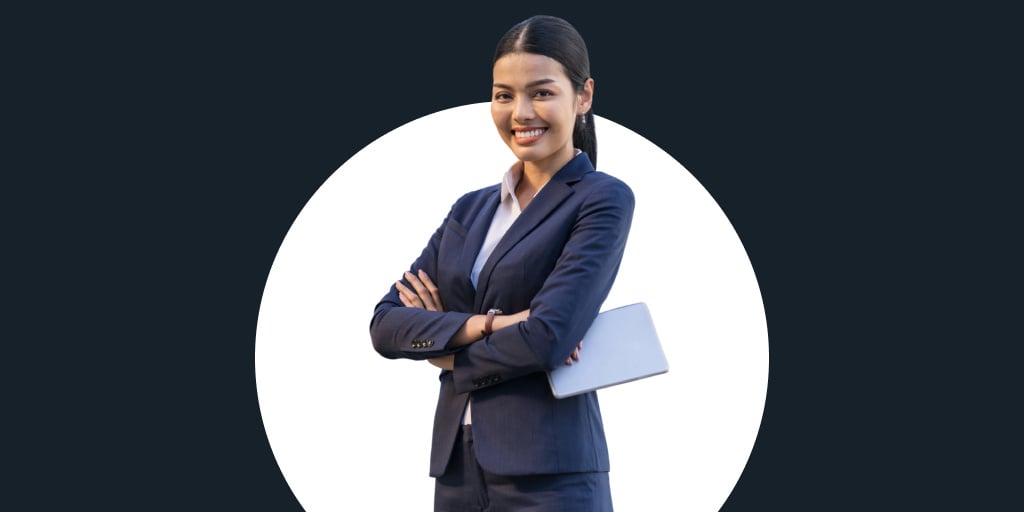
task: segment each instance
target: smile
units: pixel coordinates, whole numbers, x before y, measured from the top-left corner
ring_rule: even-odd
[[[546,132],[547,128],[533,128],[535,129],[523,130],[512,130],[517,139],[528,139],[535,138],[540,136]]]

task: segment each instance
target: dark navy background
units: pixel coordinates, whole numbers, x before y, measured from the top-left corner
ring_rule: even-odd
[[[670,153],[700,180],[728,215],[749,253],[762,290],[770,335],[770,377],[763,424],[747,468],[723,510],[978,510],[999,504],[1011,481],[1001,465],[1017,461],[998,438],[1015,407],[995,394],[1012,388],[1001,346],[1019,344],[1019,329],[1000,331],[998,321],[1020,315],[1001,295],[1017,289],[998,265],[1011,260],[1021,218],[1001,177],[1020,172],[1020,124],[1011,92],[1021,46],[1007,12],[988,7],[767,5],[685,6],[649,11],[630,2],[610,8],[557,8],[486,5],[454,12],[426,6],[335,9],[304,7],[76,7],[4,8],[4,197],[7,394],[4,503],[12,510],[301,510],[275,463],[262,428],[254,378],[254,337],[263,284],[289,225],[321,183],[360,148],[404,123],[438,110],[488,100],[492,48],[505,29],[536,11],[560,15],[577,25],[590,47],[596,86],[595,112],[630,128]],[[438,153],[461,151],[457,132],[437,138]],[[999,155],[1013,144],[1016,159]]]

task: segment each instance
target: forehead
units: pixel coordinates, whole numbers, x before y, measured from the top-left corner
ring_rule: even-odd
[[[564,68],[558,61],[546,56],[536,54],[519,52],[504,55],[495,62],[493,70],[493,78],[495,83],[513,86],[519,86],[542,79],[551,79],[559,83],[568,84],[569,80]]]

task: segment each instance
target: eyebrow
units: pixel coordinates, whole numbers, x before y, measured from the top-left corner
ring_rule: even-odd
[[[533,81],[526,84],[526,88],[530,88],[550,83],[554,83],[556,81],[551,78],[546,78]],[[512,87],[508,85],[500,83],[494,83],[493,86],[495,88],[499,88],[512,89]]]

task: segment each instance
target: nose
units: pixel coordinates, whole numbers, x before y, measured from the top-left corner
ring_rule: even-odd
[[[518,122],[524,122],[533,119],[535,113],[529,97],[525,95],[519,95],[515,101],[513,115],[513,119]]]

